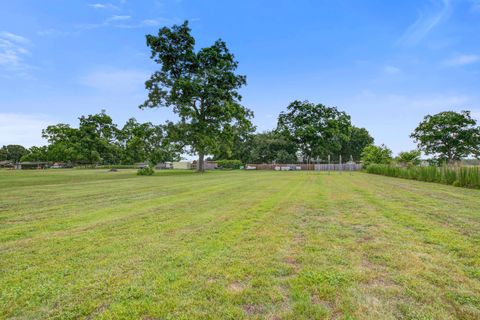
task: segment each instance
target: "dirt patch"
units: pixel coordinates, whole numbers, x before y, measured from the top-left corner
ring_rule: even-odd
[[[86,319],[89,320],[93,319],[105,312],[108,309],[109,305],[110,304],[104,303],[97,307]]]
[[[234,293],[239,293],[243,291],[244,290],[246,286],[243,284],[239,282],[232,282],[234,283],[230,283],[227,288],[229,292]]]
[[[262,312],[262,308],[260,306],[251,304],[245,304],[247,305],[243,305],[242,308],[248,316],[250,316],[261,313]]]

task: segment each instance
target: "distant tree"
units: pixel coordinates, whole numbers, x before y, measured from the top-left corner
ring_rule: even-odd
[[[151,125],[148,136],[146,138],[146,145],[147,161],[154,165],[158,163],[163,163],[169,161],[176,161],[180,160],[180,155],[184,149],[184,146],[175,136],[177,129],[174,124],[168,122],[164,125]]]
[[[392,151],[384,145],[378,146],[371,145],[364,148],[362,152],[361,159],[365,168],[372,164],[390,164],[392,160]]]
[[[171,107],[180,120],[175,124],[177,138],[184,144],[190,146],[192,152],[198,153],[198,171],[204,171],[204,155],[214,152],[217,145],[221,142],[231,138],[229,127],[248,122],[252,115],[251,111],[240,105],[241,97],[237,90],[247,83],[245,76],[235,74],[238,64],[224,42],[218,39],[212,46],[201,49],[196,53],[194,49],[195,39],[191,36],[187,21],[180,25],[176,25],[171,28],[165,27],[159,30],[158,35],[146,35],[147,45],[151,50],[151,58],[161,66],[160,70],[155,72],[145,84],[148,91],[148,98],[139,108]]]
[[[116,138],[118,131],[117,127],[110,116],[106,114],[104,109],[100,113],[86,116],[81,116],[79,119],[79,134],[80,156],[83,161],[90,164],[94,164],[100,162],[108,164],[120,163],[119,150],[118,145],[115,144]]]
[[[451,111],[447,111],[432,115],[427,115],[410,136],[418,143],[418,148],[428,155],[434,155],[441,161],[445,161],[449,163],[460,160],[464,157],[471,156],[480,157],[480,127],[478,127],[476,121],[471,116],[469,111],[455,112]]]
[[[374,143],[374,139],[365,128],[360,128],[352,126],[348,140],[344,141],[342,145],[342,149],[341,154],[344,160],[350,160],[350,157],[352,157],[354,161],[358,161],[361,159],[361,155],[364,148]]]
[[[126,164],[130,164],[142,162],[146,161],[148,157],[148,153],[147,140],[151,133],[152,127],[153,125],[150,123],[139,123],[135,118],[130,118],[123,127],[118,134],[121,146],[123,147],[123,151],[121,159],[122,163]]]
[[[398,155],[395,159],[395,161],[399,164],[403,166],[415,166],[420,164],[421,162],[421,158],[420,160],[421,155],[421,151],[419,150],[410,150],[412,151],[408,151],[400,152]]]
[[[297,144],[302,154],[307,160],[319,157],[324,159],[330,154],[340,154],[343,145],[349,140],[351,132],[351,127],[350,116],[334,107],[327,107],[321,104],[316,105],[307,101],[294,101],[287,107],[287,111],[280,114],[278,120],[277,131],[282,133]]]
[[[55,125],[51,125],[42,131],[42,137],[48,141],[49,143],[47,152],[49,161],[78,163],[81,158],[80,134],[79,130],[71,127],[67,124],[59,124]]]
[[[248,122],[243,126],[231,126],[225,130],[225,134],[229,134],[229,138],[222,141],[217,145],[213,153],[214,156],[214,160],[239,160],[243,163],[249,162],[250,150],[252,146],[252,140],[254,136],[253,131],[254,133],[255,128],[252,124]]]
[[[28,153],[23,156],[22,155],[21,161],[31,161],[35,162],[48,161],[48,147],[46,146],[36,147],[38,146],[32,146],[32,147],[28,149]]]
[[[287,138],[286,136],[274,131],[267,131],[267,132],[255,134],[249,143],[248,157],[246,162],[255,163],[295,163],[297,160],[297,145],[292,140]]]
[[[4,160],[9,160],[15,163],[16,163],[20,162],[21,158],[28,153],[28,150],[24,147],[20,145],[6,145],[8,146],[4,146],[2,153],[6,154],[6,159]]]
[[[8,153],[6,147],[7,146],[2,146],[2,148],[0,148],[0,161],[4,161],[8,159]]]

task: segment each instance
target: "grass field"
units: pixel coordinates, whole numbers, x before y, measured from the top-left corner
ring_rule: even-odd
[[[115,173],[104,170],[51,170],[47,171],[0,171],[0,318],[31,319],[303,319],[480,319],[480,191],[361,173],[350,174],[302,172],[212,172],[204,174],[185,172],[163,172],[151,177],[136,176],[134,171],[124,170]]]

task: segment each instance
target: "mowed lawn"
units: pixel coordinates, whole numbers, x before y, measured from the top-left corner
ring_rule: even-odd
[[[0,172],[0,318],[29,319],[372,319],[480,319],[480,191],[359,173],[273,172],[211,172],[204,174],[167,171],[148,177],[136,176],[135,171],[80,170],[4,171]]]

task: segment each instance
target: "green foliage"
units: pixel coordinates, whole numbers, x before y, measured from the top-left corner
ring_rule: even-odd
[[[242,162],[239,160],[217,160],[217,164],[219,168],[226,169],[240,169],[241,165],[242,167]]]
[[[350,156],[355,161],[360,161],[362,151],[368,146],[374,144],[374,139],[365,128],[360,128],[352,126],[348,140],[344,141],[342,145],[342,149],[341,152],[342,158],[346,160],[350,160]]]
[[[480,188],[480,167],[469,167],[447,166],[443,166],[439,167],[435,166],[422,166],[402,167],[386,165],[372,164],[366,168],[368,173],[377,174],[394,177],[446,184],[460,187],[475,188]]]
[[[151,176],[154,175],[155,171],[153,167],[149,166],[144,166],[146,167],[139,168],[137,171],[137,175],[147,176]]]
[[[421,161],[420,156],[421,158],[421,151],[417,150],[410,150],[412,151],[408,151],[400,152],[399,154],[395,159],[395,161],[399,164],[403,166],[413,166],[420,165]]]
[[[28,153],[23,156],[22,155],[21,161],[30,161],[37,162],[48,161],[48,150],[47,146],[38,147],[34,146],[28,150]]]
[[[296,151],[297,153],[297,145],[292,140],[281,134],[275,131],[266,131],[268,132],[258,133],[253,136],[247,147],[247,154],[245,163],[270,163],[274,162],[279,163],[295,163],[297,160]]]
[[[21,158],[27,154],[28,154],[28,150],[22,146],[20,145],[6,145],[8,146],[3,146],[1,149],[0,156],[0,160],[8,160],[13,162],[16,163],[20,162]]]
[[[361,155],[361,159],[364,167],[366,168],[373,164],[390,164],[392,160],[392,151],[384,145],[378,146],[371,145],[364,148]]]
[[[179,120],[175,125],[175,135],[178,141],[184,146],[189,146],[191,151],[199,154],[199,163],[198,170],[203,171],[204,155],[210,153],[215,153],[219,145],[232,139],[232,131],[236,128],[246,128],[251,126],[249,119],[254,113],[240,105],[241,97],[237,90],[246,84],[246,77],[235,73],[238,63],[228,49],[224,41],[218,40],[210,47],[203,48],[196,52],[194,48],[195,40],[191,35],[191,31],[186,20],[182,25],[176,25],[171,28],[165,27],[159,30],[158,35],[146,35],[147,43],[151,50],[151,58],[162,67],[145,82],[148,93],[148,98],[139,108],[173,107],[173,112],[179,116]]]
[[[411,136],[418,144],[419,149],[429,155],[435,155],[441,161],[451,163],[472,155],[476,157],[480,157],[480,127],[476,126],[476,121],[471,116],[469,111],[463,111],[459,113],[451,111],[442,112],[432,116],[430,115],[426,116],[411,135]]]
[[[73,128],[68,125],[62,124],[49,126],[42,131],[43,137],[48,140],[49,146],[45,151],[47,160],[52,161],[68,162],[78,164],[133,164],[139,162],[145,162],[154,163],[177,160],[182,148],[168,137],[170,124],[160,125],[154,125],[150,122],[144,123],[139,123],[133,118],[129,119],[122,129],[118,129],[109,116],[103,111],[98,114],[80,117],[79,128]]]
[[[339,154],[344,144],[349,141],[352,127],[349,116],[344,112],[339,111],[336,107],[327,107],[321,104],[316,105],[307,101],[297,101],[291,103],[287,108],[287,112],[283,112],[279,115],[277,127],[277,131],[283,134],[296,143],[303,156],[308,159],[313,159],[317,157],[325,159],[330,155]]]

